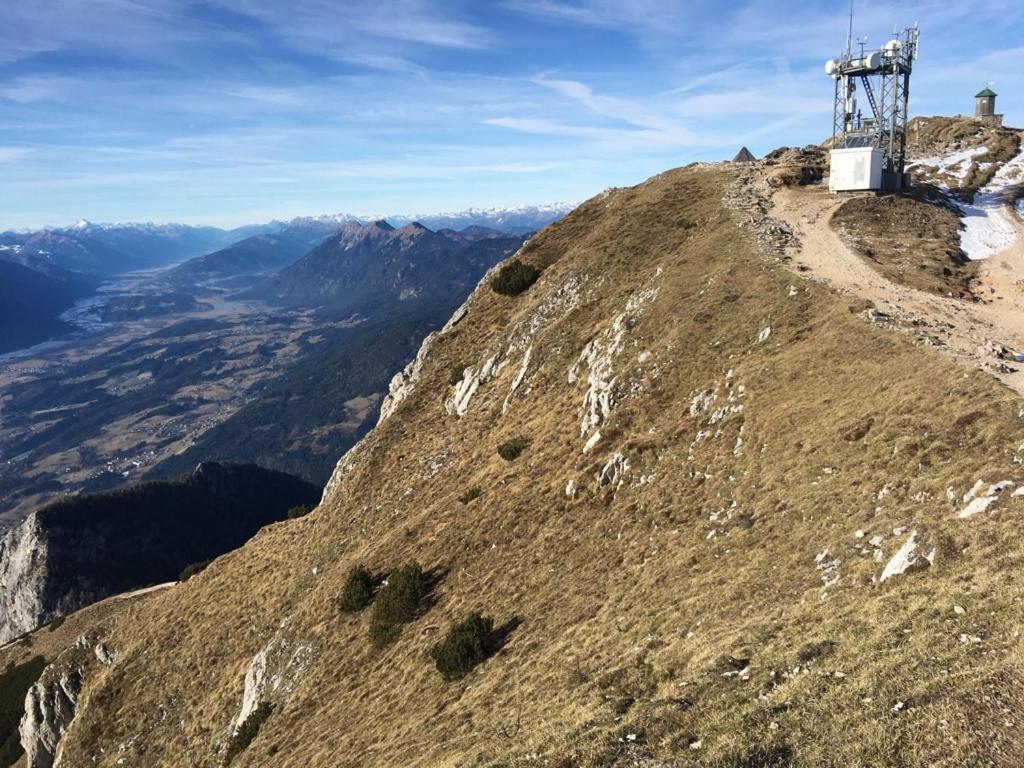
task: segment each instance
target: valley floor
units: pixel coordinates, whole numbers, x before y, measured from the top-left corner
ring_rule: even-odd
[[[54,342],[0,358],[0,530],[63,493],[101,490],[139,479],[160,462],[188,448],[205,432],[229,418],[252,399],[259,386],[279,375],[338,323],[318,321],[309,310],[274,310],[258,302],[213,301],[193,310],[106,325],[63,342]]]

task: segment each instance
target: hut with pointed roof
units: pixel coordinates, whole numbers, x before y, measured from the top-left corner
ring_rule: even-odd
[[[995,109],[995,105],[997,94],[987,87],[975,95],[975,119],[990,123],[997,125],[1002,125],[1003,115],[996,114]]]

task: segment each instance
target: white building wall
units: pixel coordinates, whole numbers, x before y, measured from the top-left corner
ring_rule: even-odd
[[[882,188],[882,174],[883,154],[880,148],[865,147],[861,148],[835,149],[830,152],[830,169],[829,188],[831,192],[850,191],[877,190]]]

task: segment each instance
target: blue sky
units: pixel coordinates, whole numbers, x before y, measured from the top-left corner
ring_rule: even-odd
[[[822,63],[841,49],[847,31],[845,2],[722,2],[654,0],[499,0],[487,2],[387,0],[4,0],[0,79],[0,229],[68,224],[83,216],[94,221],[154,220],[233,225],[317,213],[416,213],[585,199],[606,187],[631,184],[671,167],[697,160],[729,158],[745,143],[758,155],[778,146],[819,142],[831,132],[831,85]],[[922,53],[912,85],[912,114],[952,114],[972,110],[972,95],[991,80],[1009,124],[1024,125],[1024,4],[1018,0],[857,2],[856,32],[880,46],[895,26],[921,22]]]

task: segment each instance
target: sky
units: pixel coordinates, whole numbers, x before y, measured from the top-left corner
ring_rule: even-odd
[[[845,45],[847,2],[660,0],[223,0],[3,0],[0,54],[0,230],[65,225],[77,221],[171,221],[228,226],[323,213],[410,214],[583,200],[610,186],[624,186],[692,161],[730,159],[743,144],[759,155],[779,146],[822,142],[831,132],[832,83],[822,65]],[[855,34],[880,47],[896,28],[920,22],[923,48],[911,84],[911,115],[972,113],[974,93],[991,81],[1008,124],[1024,125],[1024,4],[1020,0],[856,1]]]

